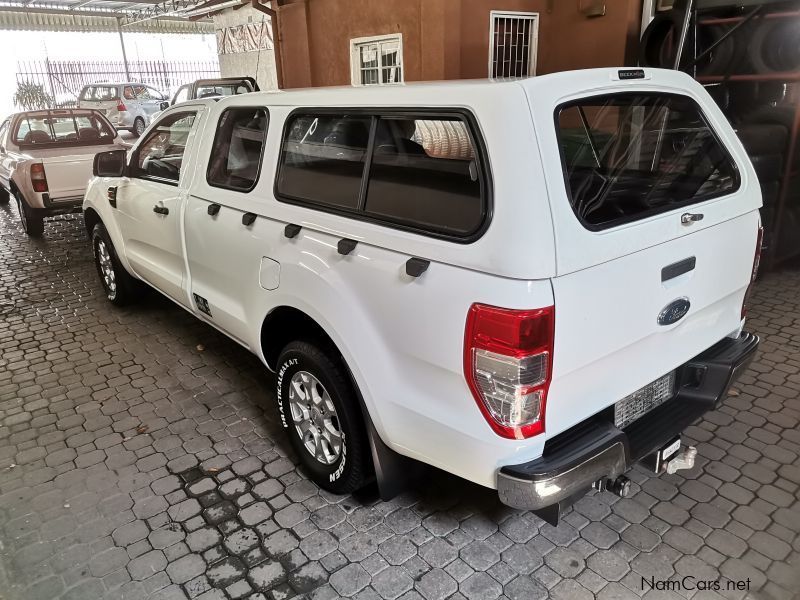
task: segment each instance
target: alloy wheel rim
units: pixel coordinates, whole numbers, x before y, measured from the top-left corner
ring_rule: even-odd
[[[103,240],[98,240],[96,247],[96,253],[101,277],[109,298],[112,299],[116,296],[116,285],[114,268],[108,248]]]
[[[307,452],[320,463],[327,466],[336,462],[342,453],[343,437],[338,416],[330,395],[320,381],[312,374],[306,371],[299,371],[293,375],[289,385],[289,402],[292,419],[298,435]]]

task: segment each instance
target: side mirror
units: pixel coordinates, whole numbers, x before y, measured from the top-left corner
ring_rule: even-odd
[[[162,101],[160,104],[160,110],[165,110],[170,107],[170,102],[166,101]]]
[[[127,168],[127,152],[124,150],[114,150],[112,151],[103,152],[95,155],[93,165],[93,175],[101,177],[120,177],[125,175]]]

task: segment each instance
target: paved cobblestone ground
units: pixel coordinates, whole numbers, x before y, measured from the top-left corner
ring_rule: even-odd
[[[759,357],[725,405],[687,432],[700,451],[695,469],[654,479],[643,470],[634,470],[633,497],[620,500],[604,492],[581,499],[558,528],[499,504],[490,491],[439,473],[390,503],[320,493],[296,468],[273,409],[272,379],[253,356],[155,294],[140,305],[119,311],[103,299],[79,216],[47,223],[44,241],[29,240],[20,232],[15,209],[0,209],[0,560],[0,597],[29,600],[284,598],[306,595],[311,598],[356,597],[360,599],[545,598],[721,597],[717,593],[643,591],[642,579],[751,580],[751,597],[776,600],[800,595],[800,429],[800,272],[768,274],[759,285],[750,327],[765,337]],[[747,592],[722,590],[723,598],[743,598]]]

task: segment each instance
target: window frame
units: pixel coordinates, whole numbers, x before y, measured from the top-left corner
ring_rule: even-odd
[[[405,70],[403,40],[403,33],[396,33],[356,38],[350,39],[350,54],[351,84],[357,86],[371,86],[394,85],[405,83]],[[400,80],[390,83],[383,83],[381,80],[383,65],[381,59],[380,49],[378,49],[378,82],[374,84],[364,83],[361,79],[361,67],[359,61],[359,54],[357,51],[360,46],[374,43],[379,44],[387,41],[397,41],[399,62],[391,67],[400,68]]]
[[[51,149],[112,145],[119,134],[118,131],[106,116],[96,109],[86,108],[82,109],[43,109],[53,117],[71,117],[77,130],[76,118],[83,116],[96,118],[100,121],[104,121],[113,136],[109,142],[100,137],[98,141],[90,143],[76,143],[77,140],[62,140],[33,144],[26,144],[18,138],[22,122],[29,117],[25,116],[30,112],[44,112],[42,111],[28,111],[18,114],[13,125],[13,134],[11,122],[9,126],[9,141],[22,150],[39,149]],[[70,114],[52,114],[67,110]]]
[[[200,115],[200,110],[196,108],[187,107],[188,110],[179,110],[164,116],[155,123],[155,127],[151,130],[149,135],[141,139],[141,141],[132,152],[128,164],[128,177],[132,179],[139,179],[172,186],[176,187],[180,186],[183,173],[179,171],[179,176],[177,180],[173,180],[149,175],[142,175],[138,162],[142,146],[153,136],[157,133],[157,128],[161,122],[171,117],[179,115],[187,116],[191,114],[195,117],[191,127],[194,127]],[[186,148],[182,157],[186,158]]]
[[[11,119],[10,117],[0,122],[0,147],[3,151],[7,150],[6,145],[5,139],[7,134],[11,127]]]
[[[474,113],[468,109],[451,107],[338,107],[298,107],[289,112],[283,122],[273,188],[273,196],[281,202],[380,226],[462,244],[472,244],[483,236],[491,223],[494,207],[493,179],[487,146]],[[460,118],[466,125],[474,150],[480,185],[481,219],[475,230],[466,234],[450,234],[400,223],[366,212],[366,200],[377,125],[377,119],[382,117],[413,118],[420,120],[427,120]],[[347,115],[372,117],[356,208],[351,209],[281,193],[278,188],[278,183],[284,164],[284,147],[287,137],[289,124],[296,116]]]
[[[713,200],[736,193],[741,190],[741,171],[739,165],[718,133],[712,125],[699,102],[689,95],[672,92],[646,91],[618,91],[609,93],[604,93],[568,100],[557,105],[554,111],[554,128],[559,152],[562,175],[566,194],[571,210],[581,225],[586,229],[594,233],[607,232],[634,223]],[[693,103],[700,118],[733,166],[734,172],[733,187],[728,191],[711,194],[665,208],[657,208],[642,212],[633,216],[596,225],[588,222],[575,210],[564,149],[562,143],[559,122],[561,110],[578,106],[587,101],[595,101],[621,96],[642,96],[669,97],[689,100]]]
[[[491,10],[489,19],[488,62],[488,70],[487,77],[497,79],[513,79],[536,76],[538,59],[539,44],[540,12],[516,11]],[[495,31],[497,20],[502,18],[513,19],[523,19],[530,20],[532,24],[531,29],[531,37],[528,43],[528,74],[519,76],[515,75],[503,76],[493,75],[493,70],[495,55]]]
[[[206,171],[206,183],[211,187],[233,191],[245,194],[251,193],[256,187],[260,179],[263,167],[265,153],[271,120],[271,115],[268,107],[256,105],[238,105],[225,108],[219,115],[216,122],[214,137],[210,149]],[[214,183],[210,180],[211,161],[220,131],[220,123],[226,113],[234,110],[263,110],[266,114],[266,127],[264,131],[264,136],[255,179],[252,184],[248,189],[240,188]]]

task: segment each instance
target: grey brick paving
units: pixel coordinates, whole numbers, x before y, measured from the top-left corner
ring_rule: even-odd
[[[114,309],[102,298],[79,217],[67,217],[48,222],[44,241],[30,241],[21,234],[14,209],[0,208],[0,496],[0,596],[9,600],[182,599],[373,598],[415,600],[479,598],[744,598],[747,592],[650,591],[642,578],[751,579],[750,598],[800,598],[800,272],[790,269],[761,278],[748,326],[764,337],[760,354],[722,405],[686,432],[699,451],[696,468],[656,479],[638,467],[631,474],[634,495],[625,499],[595,493],[579,501],[555,529],[532,515],[502,507],[491,492],[438,472],[389,503],[368,496],[338,497],[317,489],[296,467],[274,410],[273,381],[254,357],[155,294],[127,310]]]

